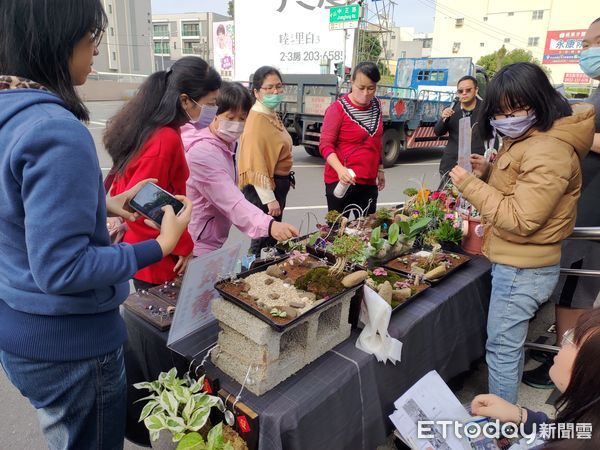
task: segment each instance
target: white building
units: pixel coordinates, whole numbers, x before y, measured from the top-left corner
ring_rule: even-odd
[[[589,79],[583,75],[578,64],[578,54],[581,47],[581,40],[590,23],[600,15],[597,0],[489,0],[485,1],[463,0],[425,0],[435,11],[432,57],[465,56],[472,57],[475,63],[482,56],[495,52],[503,46],[509,51],[519,48],[528,50],[549,69],[552,82],[556,84],[589,84]]]
[[[399,58],[414,58],[427,57],[431,56],[432,48],[432,43],[433,33],[422,33],[418,32],[412,27],[392,27],[389,37],[384,37],[382,43],[387,52],[385,58],[389,60],[396,60]]]
[[[151,22],[151,0],[101,0],[108,17],[108,25],[99,48],[99,55],[94,58],[94,71],[101,72],[148,75],[153,72],[153,64]]]
[[[202,12],[200,13],[165,14],[156,14],[152,16],[153,53],[155,70],[166,70],[179,58],[190,55],[196,55],[206,60],[210,65],[214,65],[213,38],[213,27],[218,26],[218,22],[233,20],[229,17],[210,12]]]

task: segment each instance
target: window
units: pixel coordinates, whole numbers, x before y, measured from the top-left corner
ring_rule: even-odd
[[[112,14],[112,6],[110,3],[108,6],[108,13],[111,14]]]
[[[514,16],[514,12],[508,12],[508,16]]]
[[[504,38],[504,43],[510,43],[510,38]]]
[[[483,21],[486,22],[488,21],[488,17],[486,15],[484,18],[483,16]]]
[[[154,43],[154,53],[157,54],[164,54],[169,55],[170,53],[169,42],[167,41],[163,42],[161,41],[157,41],[155,42]]]
[[[113,36],[114,36],[114,28],[112,27],[110,27],[110,35]]]
[[[432,38],[428,38],[423,40],[423,48],[432,48]]]
[[[464,24],[464,18],[457,18],[455,23],[455,27],[458,28],[462,27]]]
[[[528,40],[528,47],[537,47],[539,44],[539,37],[529,37]]]
[[[400,58],[406,58],[406,56],[407,52],[405,51],[401,51],[400,54]]]
[[[198,41],[184,41],[183,44],[182,53],[185,54],[200,54],[200,42]]]
[[[112,52],[112,57],[113,61],[116,61],[117,57],[116,59],[116,52]]]
[[[396,35],[395,34],[391,34],[391,39],[394,40],[396,39]]]
[[[183,37],[190,36],[199,36],[200,34],[200,24],[198,23],[183,23],[182,26],[182,35]]]
[[[177,49],[177,41],[174,41],[173,44],[173,48],[176,49]]]
[[[541,20],[543,19],[544,11],[542,10],[534,10],[532,14],[532,20]]]
[[[445,77],[445,71],[439,70],[419,70],[417,74],[417,81],[444,81]]]
[[[484,42],[480,42],[480,47],[485,47],[485,43]]]
[[[455,42],[453,43],[452,52],[454,53],[458,53],[460,51],[461,43],[459,42]]]
[[[153,27],[153,36],[156,37],[169,37],[169,25],[167,24],[154,24]]]

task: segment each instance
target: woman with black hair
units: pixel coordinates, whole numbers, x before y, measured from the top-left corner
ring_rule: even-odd
[[[530,320],[539,308],[549,297],[558,281],[562,241],[573,231],[577,201],[581,187],[580,161],[591,147],[594,131],[594,108],[586,104],[570,105],[552,86],[542,68],[530,63],[517,63],[503,67],[490,82],[479,121],[483,138],[488,139],[497,134],[502,137],[502,144],[494,164],[488,163],[483,156],[474,154],[471,158],[474,175],[455,165],[450,174],[452,181],[466,199],[480,212],[484,229],[483,253],[492,261],[492,289],[488,319],[487,357],[490,392],[515,404],[523,368],[523,345]]]
[[[361,62],[354,69],[351,77],[352,89],[350,93],[341,97],[327,108],[321,131],[319,150],[326,161],[324,176],[328,209],[341,212],[350,205],[354,204],[371,213],[375,213],[378,194],[385,186],[384,170],[381,160],[381,141],[383,130],[381,102],[375,96],[380,73],[375,63],[369,62]],[[339,182],[349,187],[344,194],[335,190]]]
[[[182,137],[190,174],[187,184],[187,194],[195,206],[189,228],[194,241],[194,256],[199,256],[221,248],[227,239],[232,224],[252,238],[272,237],[277,240],[286,240],[298,235],[298,231],[291,225],[278,222],[248,201],[236,186],[235,155],[237,141],[243,132],[245,123],[253,103],[249,90],[238,83],[224,83],[217,99],[217,114],[209,126],[199,131],[191,125],[182,126]]]
[[[135,244],[110,245],[106,222],[107,212],[135,220],[135,215],[124,211],[125,205],[136,189],[107,200],[93,139],[83,123],[89,119],[88,111],[74,88],[85,83],[107,22],[100,0],[1,0],[0,5],[0,205],[0,362],[9,379],[38,411],[41,426],[50,449],[118,449],[123,447],[126,411],[126,384],[122,345],[126,338],[126,329],[118,308],[129,293],[129,279],[139,269],[156,262],[172,251],[189,221],[192,204],[182,196],[187,209],[176,217],[171,207],[166,207],[160,233],[156,238]]]
[[[580,316],[574,329],[568,330],[562,337],[560,350],[554,359],[550,372],[550,376],[561,394],[556,403],[557,411],[553,432],[542,438],[545,442],[541,443],[536,449],[554,449],[585,450],[598,447],[600,440],[600,309],[586,311]],[[539,436],[542,431],[541,425],[553,423],[544,412],[536,412],[505,400],[493,394],[482,394],[475,397],[471,404],[471,413],[519,425],[524,424],[524,433],[529,434],[537,431]],[[562,430],[557,424],[563,424]],[[553,429],[546,426],[546,430]]]
[[[281,74],[274,67],[262,66],[254,73],[252,81],[252,93],[256,100],[248,116],[240,142],[239,162],[238,169],[239,177],[238,184],[247,199],[263,211],[273,217],[276,221],[281,222],[289,189],[295,186],[294,174],[291,170],[293,162],[292,157],[292,138],[283,124],[276,111],[283,100],[284,87]],[[251,240],[251,252],[260,258],[261,248],[274,246],[276,242],[271,236]]]
[[[111,192],[114,196],[132,187],[141,180],[148,178],[158,179],[157,185],[176,195],[184,195],[186,191],[186,181],[189,175],[179,128],[189,121],[196,129],[203,129],[211,123],[217,111],[216,100],[221,81],[219,74],[199,57],[185,57],[175,62],[169,70],[156,72],[143,83],[135,97],[126,104],[110,121],[104,136],[105,147],[112,158],[114,179]],[[135,289],[145,289],[169,281],[184,272],[193,249],[192,237],[186,231],[171,255],[165,257],[162,261],[140,270],[134,276]],[[130,224],[123,238],[123,242],[134,243],[155,237],[158,231],[140,219]]]

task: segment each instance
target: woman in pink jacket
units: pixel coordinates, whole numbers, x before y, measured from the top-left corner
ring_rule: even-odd
[[[217,100],[218,109],[215,118],[207,128],[199,129],[195,124],[186,124],[180,129],[190,173],[186,187],[187,195],[193,204],[192,218],[188,228],[194,242],[193,256],[199,256],[220,248],[226,240],[232,224],[253,239],[270,236],[278,241],[289,239],[298,235],[298,230],[290,224],[278,222],[247,201],[237,186],[236,179],[235,157],[236,143],[244,128],[244,123],[252,105],[252,99],[248,90],[238,83],[224,83]]]

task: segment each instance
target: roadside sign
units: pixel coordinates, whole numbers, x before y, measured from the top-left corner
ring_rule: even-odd
[[[359,27],[360,13],[360,5],[347,5],[349,6],[333,7],[330,10],[330,14],[329,18],[330,30],[353,29]]]

